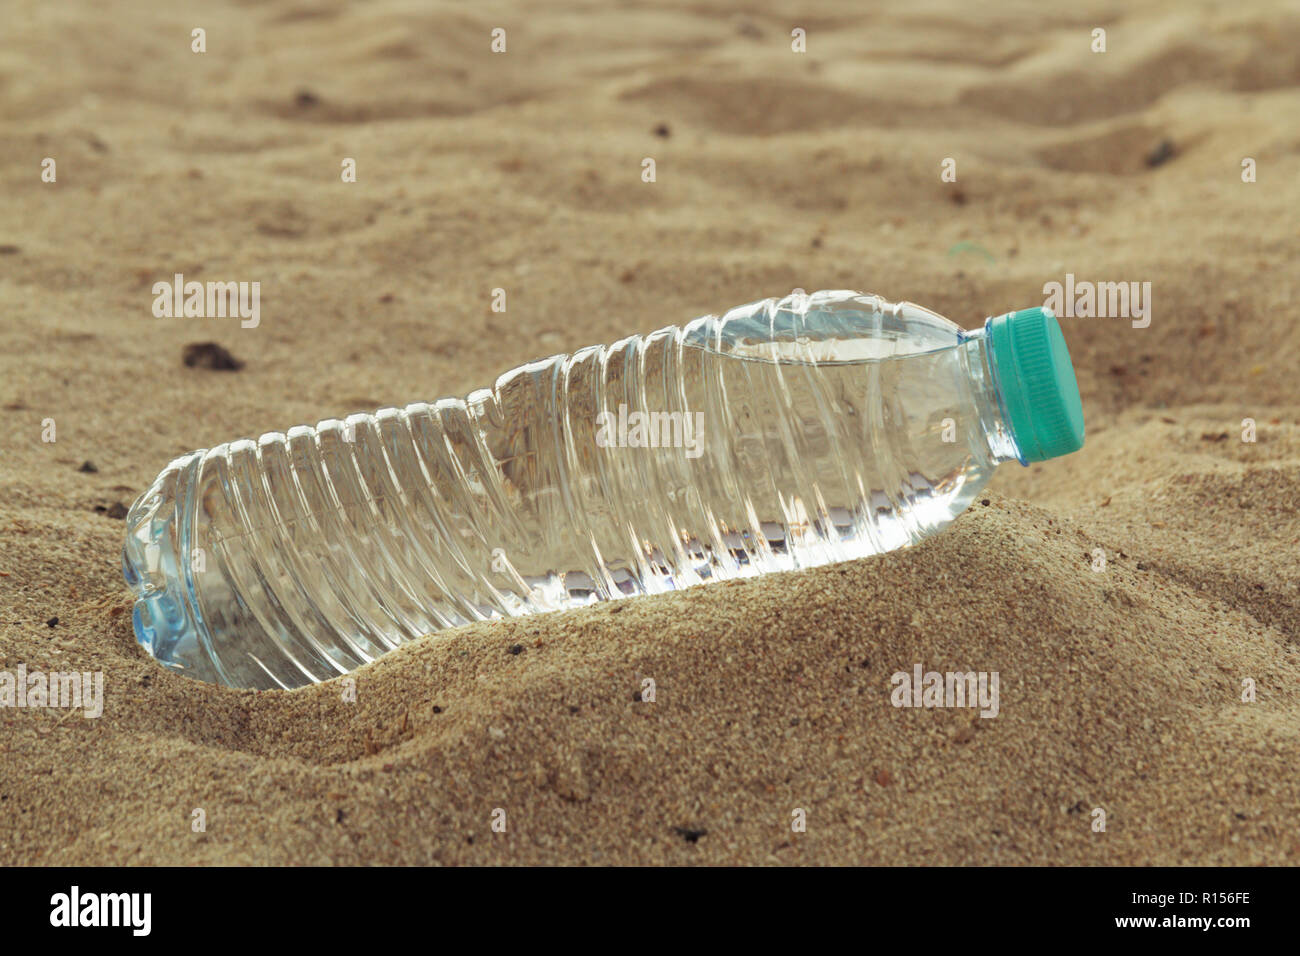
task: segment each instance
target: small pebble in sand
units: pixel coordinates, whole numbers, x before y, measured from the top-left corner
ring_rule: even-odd
[[[186,366],[216,370],[226,370],[237,371],[243,368],[245,363],[237,359],[224,347],[214,342],[186,344],[183,353],[183,361]]]
[[[1148,153],[1145,160],[1148,167],[1154,168],[1164,164],[1174,157],[1176,151],[1174,145],[1170,139],[1164,139],[1159,142],[1155,148]]]

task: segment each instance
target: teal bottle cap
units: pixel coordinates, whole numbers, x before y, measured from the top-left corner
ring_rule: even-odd
[[[986,325],[992,364],[1012,434],[1025,462],[1041,461],[1078,451],[1084,443],[1085,430],[1081,399],[1074,370],[1060,325],[1051,311],[1043,308],[1032,308],[991,318]]]

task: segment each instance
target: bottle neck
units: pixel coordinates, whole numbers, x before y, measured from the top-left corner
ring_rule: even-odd
[[[966,359],[974,397],[992,461],[997,464],[1009,461],[1018,461],[1023,465],[1029,464],[1022,455],[1010,427],[1006,409],[998,384],[996,368],[991,359],[987,327],[967,333],[967,338],[960,347],[966,351]]]

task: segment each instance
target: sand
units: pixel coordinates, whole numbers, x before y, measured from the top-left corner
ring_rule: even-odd
[[[402,3],[98,5],[11,0],[0,50],[0,196],[0,669],[103,671],[104,711],[0,709],[0,864],[722,863],[779,864],[1285,864],[1300,861],[1300,337],[1295,322],[1300,106],[1300,17],[1280,4],[1080,3],[1050,14],[1037,4],[804,4],[794,20],[777,5],[546,5]],[[477,625],[412,644],[357,672],[355,704],[337,681],[289,693],[240,693],[168,675],[135,645],[120,567],[121,512],[174,454],[379,406],[465,393],[519,363],[801,288],[856,288],[918,302],[973,328],[987,315],[1044,302],[1043,284],[1077,279],[1152,283],[1150,325],[1119,318],[1062,318],[1088,415],[1088,445],[1069,459],[1001,469],[984,499],[941,536],[879,558],[527,620]],[[999,672],[1000,714],[891,707],[891,675],[914,668]],[[261,321],[153,317],[151,284],[180,273],[200,281],[260,281]],[[212,341],[245,364],[236,372],[184,365],[185,345]],[[807,53],[790,51],[791,28],[807,30]],[[193,27],[206,28],[207,53],[190,52]],[[488,48],[496,26],[507,28],[506,54]],[[654,703],[634,699],[647,676],[657,685]],[[42,158],[57,160],[57,182],[41,182]],[[957,182],[940,182],[943,159],[956,159]],[[1089,50],[1096,27],[1107,30],[1107,53]],[[494,288],[507,290],[507,312],[490,311]],[[340,181],[346,157],[357,160],[357,183]]]

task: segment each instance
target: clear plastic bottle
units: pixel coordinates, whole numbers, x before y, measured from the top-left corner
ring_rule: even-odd
[[[846,290],[765,300],[676,327],[523,365],[469,396],[323,422],[200,450],[172,462],[132,507],[128,518],[123,571],[135,595],[134,624],[139,642],[163,664],[192,677],[238,687],[289,688],[342,675],[408,640],[469,622],[581,606],[598,601],[863,557],[909,545],[943,528],[968,506],[1001,462],[1041,460],[1081,448],[1084,422],[1073,371],[1056,318],[1040,308],[999,316],[972,333],[923,308]]]

